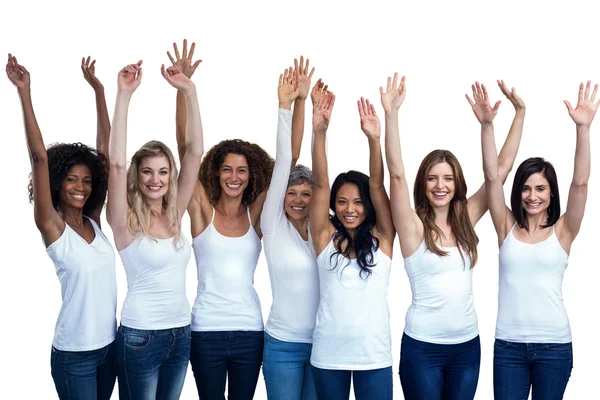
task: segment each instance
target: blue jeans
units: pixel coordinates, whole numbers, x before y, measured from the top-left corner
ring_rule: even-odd
[[[51,359],[51,372],[59,398],[63,400],[109,400],[113,391],[116,378],[116,371],[114,367],[114,342],[104,347],[96,350],[72,352],[58,350],[52,346]]]
[[[531,387],[533,400],[558,400],[562,399],[568,382],[573,365],[572,343],[561,344],[517,343],[496,339],[494,346],[494,396],[496,400],[527,400]]]
[[[464,343],[445,345],[425,342],[414,339],[403,333],[401,347],[400,370],[400,378],[405,399],[410,400],[470,400],[474,398],[478,381],[481,353],[479,336]]]
[[[190,352],[190,325],[183,327],[160,330],[141,330],[120,326],[117,333],[115,356],[119,382],[119,399],[124,400],[174,400],[179,399],[187,370]]]
[[[370,370],[353,371],[347,370],[336,370],[322,369],[312,366],[315,385],[318,400],[345,400],[349,399],[350,391],[351,377],[353,381],[355,400],[391,400],[393,396],[393,388],[392,367]]]
[[[307,343],[287,342],[276,339],[265,332],[264,337],[263,368],[263,374],[265,379],[267,394],[269,400],[316,400],[316,395],[310,362],[312,343]]]
[[[263,352],[263,331],[212,331],[202,332],[192,331],[192,338],[190,359],[200,400],[212,400],[225,399],[224,395],[227,377],[229,377],[228,400],[251,400],[254,395],[259,375]]]

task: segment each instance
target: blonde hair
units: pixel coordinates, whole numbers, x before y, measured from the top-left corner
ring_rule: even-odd
[[[177,206],[178,178],[178,170],[172,153],[168,147],[163,143],[159,141],[150,141],[143,145],[133,156],[127,172],[127,200],[129,208],[128,211],[127,223],[130,231],[135,234],[142,234],[154,240],[157,240],[149,233],[149,228],[151,211],[146,202],[143,194],[140,189],[139,180],[139,173],[142,160],[147,157],[152,157],[161,156],[166,157],[169,163],[170,172],[168,192],[163,196],[162,202],[162,206],[166,213],[167,221],[167,227],[170,232],[175,231],[175,235],[173,243],[176,247],[181,238],[181,229]]]

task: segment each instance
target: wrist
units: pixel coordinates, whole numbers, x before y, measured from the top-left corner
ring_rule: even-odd
[[[297,95],[299,96],[295,99],[295,103],[304,103],[306,101],[308,96],[304,97],[305,96]]]
[[[526,109],[524,108],[518,108],[516,109],[515,110],[515,118],[519,117],[523,118],[524,117],[526,113]]]
[[[194,96],[197,94],[195,85],[192,85],[192,86],[181,89],[179,90],[183,93],[185,97]]]
[[[99,86],[93,86],[94,91],[96,95],[104,95],[104,86],[101,84],[97,85]]]
[[[576,128],[578,132],[589,132],[591,124],[591,123],[589,124],[576,124]]]
[[[29,96],[30,94],[30,86],[28,85],[22,88],[17,88],[18,93],[21,97],[25,96]]]
[[[279,108],[287,110],[291,110],[292,108],[292,102],[290,101],[281,102],[280,100],[279,104]]]

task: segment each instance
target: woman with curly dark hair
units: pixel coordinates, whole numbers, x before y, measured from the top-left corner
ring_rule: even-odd
[[[9,53],[6,71],[9,78],[17,88],[22,104],[27,142],[32,168],[31,179],[29,183],[29,198],[34,204],[34,218],[50,257],[53,261],[60,281],[63,302],[56,326],[51,355],[51,373],[60,399],[110,399],[117,374],[113,365],[114,342],[116,330],[116,282],[113,247],[100,229],[100,216],[106,195],[108,175],[106,158],[110,129],[110,125],[102,85],[95,75],[95,61],[82,59],[81,67],[85,78],[95,90],[98,122],[96,150],[80,143],[51,145],[46,151],[32,105],[30,90],[30,73]]]
[[[330,190],[327,169],[326,148],[326,135],[335,99],[333,94],[329,93],[320,99],[313,113],[313,197],[309,213],[311,235],[317,257],[320,286],[320,299],[313,339],[311,359],[317,398],[348,399],[352,379],[356,399],[392,399],[393,388],[391,338],[387,295],[393,245],[395,234],[391,218],[389,200],[383,184],[384,174],[380,138],[381,133],[380,124],[373,105],[361,98],[358,103],[361,127],[368,140],[369,147],[370,177],[356,170],[338,175]]]
[[[190,358],[199,395],[203,399],[223,398],[228,374],[229,378],[228,390],[230,399],[249,399],[253,397],[260,370],[263,351],[263,322],[259,299],[253,285],[253,278],[261,248],[260,217],[271,177],[274,161],[258,145],[237,139],[222,141],[207,152],[200,167],[199,179],[187,210],[190,216],[194,250],[198,271],[198,292],[192,311],[192,337]],[[185,138],[186,134],[185,123],[186,108],[182,94],[177,95],[177,140],[180,159],[186,154]],[[182,58],[174,43],[175,58],[168,54],[174,66],[178,67],[190,78],[200,61],[192,63],[194,43],[188,55],[186,40],[184,42]]]

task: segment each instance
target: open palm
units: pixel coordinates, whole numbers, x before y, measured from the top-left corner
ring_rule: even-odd
[[[471,106],[476,117],[481,124],[492,123],[498,111],[501,101],[497,101],[493,108],[490,104],[486,86],[477,82],[472,86],[474,101],[466,94],[465,95]]]
[[[359,114],[360,115],[361,127],[362,130],[368,138],[375,139],[379,139],[381,134],[381,127],[379,119],[376,115],[374,105],[370,103],[368,99],[366,100],[362,98],[357,102]]]
[[[584,84],[580,83],[577,106],[573,108],[570,102],[566,100],[564,102],[567,107],[570,116],[577,125],[585,126],[589,127],[593,120],[596,112],[600,103],[600,99],[598,102],[594,103],[598,88],[598,84],[595,85],[592,93],[590,94],[591,83],[589,80],[585,87],[585,92],[584,89]]]
[[[393,79],[388,76],[386,90],[384,91],[383,87],[380,87],[381,100],[383,107],[386,112],[390,112],[399,109],[403,102],[405,98],[406,93],[405,82],[405,77],[403,76],[399,83],[398,81],[399,74],[395,72]]]
[[[335,100],[335,95],[329,91],[327,94],[319,99],[319,102],[315,108],[313,114],[313,132],[320,134],[325,134],[327,130],[330,120],[333,107]]]
[[[183,53],[181,57],[176,43],[173,43],[175,58],[167,50],[167,54],[174,67],[179,67],[183,73],[186,77],[191,78],[194,73],[196,69],[203,60],[198,60],[194,63],[192,60],[194,54],[195,46],[195,42],[193,42],[188,53],[187,44],[187,39],[184,39],[183,44]]]

